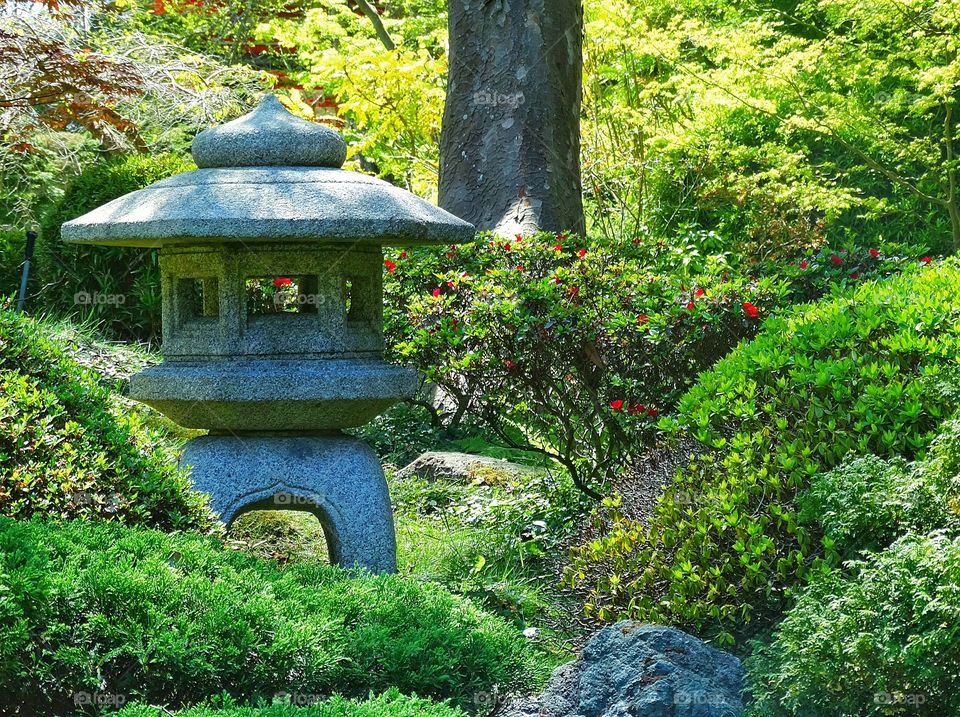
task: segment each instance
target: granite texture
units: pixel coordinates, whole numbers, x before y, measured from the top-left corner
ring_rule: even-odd
[[[383,259],[380,247],[350,248],[340,245],[266,245],[255,250],[240,246],[226,245],[165,249],[160,256],[163,302],[163,348],[166,358],[211,358],[234,356],[310,357],[349,356],[379,358],[383,350]],[[292,277],[298,282],[299,311],[250,315],[245,283],[249,278]],[[207,281],[215,299],[210,306],[198,306],[190,287],[197,280]]]
[[[160,411],[182,427],[231,431],[259,430],[306,431],[357,427],[369,421],[400,400],[414,395],[418,382],[417,373],[411,369],[379,361],[342,359],[303,360],[254,359],[213,361],[167,361],[135,375],[130,381],[129,396]]]
[[[269,94],[264,96],[259,105],[253,112],[220,126],[205,129],[195,137],[191,149],[194,160],[198,167],[300,166],[341,167],[345,161],[347,150],[346,143],[335,129],[298,118],[285,109],[275,96]]]
[[[577,660],[557,668],[544,692],[537,697],[518,699],[506,704],[497,713],[498,717],[742,717],[744,710],[741,695],[745,673],[739,659],[707,645],[700,640],[674,628],[631,621],[624,621],[601,629],[589,642]]]
[[[306,510],[316,515],[323,526],[331,562],[346,567],[360,566],[374,572],[394,572],[396,568],[395,534],[388,489],[379,461],[371,449],[359,440],[342,435],[294,436],[241,435],[237,436],[211,435],[192,440],[186,445],[180,465],[189,470],[196,489],[210,495],[212,508],[227,526],[240,515],[251,510]]]
[[[259,242],[306,241],[387,245],[445,244],[471,241],[476,233],[474,227],[419,197],[379,179],[338,169],[288,167],[241,169],[200,169],[172,177],[121,197],[63,225],[61,235],[68,242],[144,247],[160,247],[172,244],[199,244],[241,240],[248,245]]]

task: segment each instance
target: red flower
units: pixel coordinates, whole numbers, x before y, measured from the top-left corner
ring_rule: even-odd
[[[619,399],[611,401],[610,406],[613,410],[618,411],[623,407],[624,401]]]
[[[396,269],[397,264],[388,259],[384,259],[384,264],[386,268],[389,273],[393,273]]]
[[[508,243],[504,245],[505,252],[506,251],[510,251],[511,249],[511,245],[512,244]]]
[[[433,290],[432,295],[434,298],[440,297],[441,293],[441,288],[437,288]]]
[[[857,271],[855,271],[851,273],[851,279],[855,280],[860,278],[860,273]]]
[[[802,260],[799,264],[799,268],[802,270],[806,270],[809,266],[808,262]]]
[[[692,301],[688,303],[686,307],[687,310],[691,310],[695,307],[695,303]]]
[[[562,251],[562,245],[558,243],[554,247],[555,251]]]
[[[454,284],[452,281],[448,281],[447,284],[448,288],[454,289]]]
[[[923,256],[920,261],[925,264],[930,264],[932,260],[933,259],[929,256]]]
[[[579,293],[579,287],[577,286],[573,286],[569,287],[568,292],[571,296],[577,296]]]
[[[469,274],[467,272],[463,272],[461,276],[462,278],[467,279],[469,278]]]
[[[705,293],[704,289],[700,288],[699,288],[695,291],[694,296],[697,297],[702,297]]]
[[[742,307],[744,311],[749,317],[754,318],[758,316],[759,312],[758,308],[750,302],[743,302]]]
[[[568,235],[565,233],[558,233],[555,235],[557,240],[560,241],[567,238]]]
[[[646,411],[647,415],[651,417],[656,417],[658,416],[658,412],[655,408],[651,407],[650,407],[646,409]]]
[[[833,264],[838,266],[842,264],[842,259],[837,255],[835,254],[830,257],[830,260]]]
[[[555,284],[559,284],[561,283],[561,279],[557,276],[555,276],[554,278],[553,276],[553,281]]]
[[[281,277],[273,280],[273,285],[276,287],[289,286],[293,283],[291,279],[285,277]]]
[[[504,360],[504,364],[508,371],[510,371],[514,370],[517,366],[517,364],[513,361],[509,359]]]
[[[632,241],[633,244],[637,245],[641,243],[641,239],[637,238],[634,238]]]
[[[648,316],[644,314],[640,314],[637,318],[637,322],[642,324],[648,322]]]
[[[407,258],[408,254],[406,251],[401,251],[399,255],[400,258]]]
[[[879,250],[875,248],[871,248],[869,251],[870,256],[874,258],[878,258],[880,256],[880,252]]]
[[[523,238],[523,235],[521,234],[517,234],[516,233],[515,238],[517,242],[522,242]]]
[[[628,413],[637,415],[642,414],[646,411],[646,407],[642,404],[631,404],[628,409]]]
[[[578,252],[578,256],[581,258],[585,258],[587,251],[583,248],[581,248]]]

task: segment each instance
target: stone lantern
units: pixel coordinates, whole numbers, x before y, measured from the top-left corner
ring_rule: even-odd
[[[357,564],[376,572],[395,570],[396,552],[393,519],[384,474],[371,448],[340,431],[365,424],[397,401],[414,394],[418,381],[415,371],[383,362],[382,307],[383,245],[453,244],[473,239],[475,227],[407,192],[373,177],[342,170],[347,145],[335,130],[294,117],[270,94],[250,114],[198,134],[191,150],[199,169],[175,176],[124,196],[62,226],[62,237],[69,242],[160,249],[164,362],[131,378],[130,396],[162,412],[183,427],[210,430],[187,444],[180,464],[190,468],[196,489],[211,494],[212,506],[225,524],[253,509],[300,509],[315,513],[323,526],[332,562],[349,566]]]

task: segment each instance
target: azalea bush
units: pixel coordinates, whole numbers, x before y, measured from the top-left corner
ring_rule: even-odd
[[[602,244],[563,234],[543,233],[508,239],[485,236],[468,245],[398,252],[386,257],[386,326],[395,357],[415,364],[452,399],[454,423],[467,413],[481,417],[505,444],[542,452],[562,463],[580,489],[595,494],[653,438],[659,414],[669,410],[697,375],[743,339],[754,334],[763,316],[780,303],[786,291],[784,283],[771,278],[749,279],[730,272],[722,255],[710,254],[709,235],[683,253],[647,237]]]
[[[174,466],[159,434],[145,424],[143,415],[119,404],[100,376],[76,363],[65,350],[62,340],[46,324],[8,309],[0,309],[0,514],[25,519],[38,514],[52,519],[83,518],[108,519],[166,529],[209,529],[214,525],[202,495],[191,492],[188,477]]]
[[[868,283],[847,294],[766,322],[761,336],[726,357],[680,400],[676,417],[659,422],[669,440],[683,436],[696,442],[690,461],[677,474],[658,501],[647,526],[620,514],[615,498],[607,501],[605,518],[612,526],[580,549],[567,576],[571,584],[583,587],[588,575],[602,574],[589,588],[588,611],[606,621],[621,615],[719,633],[722,642],[735,639],[731,629],[782,609],[793,588],[817,572],[828,544],[821,543],[819,531],[801,522],[795,499],[817,474],[856,454],[911,457],[922,455],[952,403],[946,392],[934,390],[930,384],[960,357],[960,310],[956,305],[960,274],[956,261],[928,267],[879,283]]]

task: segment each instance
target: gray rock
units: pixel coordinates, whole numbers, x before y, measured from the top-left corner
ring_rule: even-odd
[[[497,717],[741,717],[744,712],[741,696],[744,674],[740,661],[735,657],[707,645],[700,640],[673,628],[625,621],[603,629],[592,638],[578,659],[555,670],[548,686],[539,697],[514,700],[497,713]]]
[[[315,514],[323,527],[331,562],[345,567],[360,566],[374,572],[393,572],[396,568],[395,534],[388,489],[378,458],[366,444],[349,436],[334,434],[311,436],[211,435],[191,440],[186,445],[180,466],[189,470],[196,489],[211,496],[211,506],[227,526],[240,515],[252,510],[303,510]]]
[[[430,451],[421,455],[398,472],[396,477],[401,478],[416,476],[429,481],[443,480],[447,481],[468,482],[479,479],[488,484],[497,484],[519,477],[531,476],[541,472],[539,469],[489,457],[457,452]]]
[[[195,137],[191,149],[194,160],[200,168],[225,167],[292,166],[341,167],[346,159],[347,147],[340,134],[331,128],[298,118],[287,111],[276,97],[268,94],[264,96],[259,105],[253,112],[222,125],[203,130]]]

